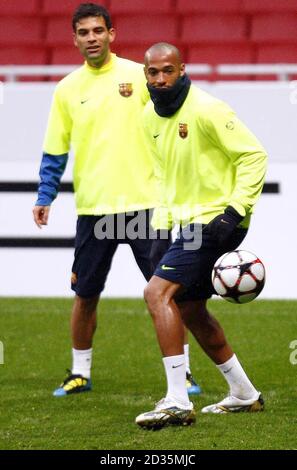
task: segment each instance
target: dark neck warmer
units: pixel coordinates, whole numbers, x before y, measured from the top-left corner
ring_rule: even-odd
[[[185,74],[177,80],[173,86],[169,88],[157,88],[147,84],[147,87],[150,94],[151,99],[154,104],[154,108],[157,114],[162,117],[167,117],[171,116],[181,107],[185,100],[188,94],[191,85],[191,81],[187,75]]]

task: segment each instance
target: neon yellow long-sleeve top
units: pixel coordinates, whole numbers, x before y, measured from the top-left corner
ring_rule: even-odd
[[[77,210],[79,215],[95,215],[125,212],[155,207],[156,203],[155,181],[153,173],[152,157],[147,148],[141,120],[143,109],[149,98],[145,83],[143,65],[112,55],[109,62],[101,68],[97,69],[85,64],[59,82],[55,90],[44,145],[44,152],[53,155],[67,154],[72,147],[74,154],[74,173],[73,178]]]
[[[154,156],[155,173],[158,183],[159,209],[155,211],[153,222],[154,228],[169,228],[174,224],[202,223],[206,224],[230,205],[244,217],[241,225],[247,228],[255,204],[263,187],[267,158],[266,152],[255,136],[238,118],[235,113],[228,105],[205,92],[191,85],[187,98],[179,110],[172,117],[161,117],[155,112],[152,101],[146,105],[143,115],[143,120],[149,145]],[[169,221],[166,219],[169,212]]]

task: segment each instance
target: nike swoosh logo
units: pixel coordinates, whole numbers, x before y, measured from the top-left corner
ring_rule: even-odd
[[[229,224],[229,222],[228,222],[223,219],[220,220],[220,221],[225,224]]]
[[[90,99],[86,99],[86,100],[81,101],[81,104],[87,103],[86,102]]]
[[[183,366],[183,363],[175,366],[173,364],[172,368],[177,368]]]
[[[224,374],[226,374],[232,370],[232,367],[231,367],[225,371],[224,372],[223,370]]]
[[[164,263],[161,267],[162,270],[174,270],[177,268],[166,266]]]
[[[157,135],[153,135],[154,140],[155,139],[161,134],[155,134]]]

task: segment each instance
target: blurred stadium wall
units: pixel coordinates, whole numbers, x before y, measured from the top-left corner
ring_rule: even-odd
[[[32,207],[35,201],[42,144],[54,83],[4,83],[3,101],[0,107],[0,131],[1,135],[0,158],[0,296],[71,296],[70,280],[73,251],[71,247],[76,221],[73,196],[69,190],[70,185],[65,184],[52,208],[49,225],[41,230],[34,225],[32,217]],[[239,116],[255,133],[267,149],[269,156],[269,167],[266,179],[265,190],[258,203],[249,234],[241,247],[256,253],[263,261],[267,270],[267,282],[261,298],[296,298],[295,274],[297,263],[296,235],[297,227],[296,212],[297,190],[296,178],[297,170],[296,134],[297,122],[297,94],[294,82],[228,82],[208,83],[199,83],[202,88],[227,101],[237,112]],[[117,250],[104,294],[111,297],[141,297],[145,282],[135,264],[133,256],[128,246],[124,245]],[[64,183],[71,182],[71,158],[63,179]]]
[[[296,183],[297,157],[296,147],[297,89],[295,82],[255,81],[295,78],[297,74],[297,0],[213,0],[209,2],[202,0],[100,0],[111,12],[118,36],[112,48],[119,55],[142,62],[144,50],[154,42],[166,40],[179,46],[187,64],[196,64],[195,79],[212,80],[201,84],[203,88],[228,101],[264,144],[269,154],[269,165],[264,192],[258,204],[250,232],[243,246],[262,258],[267,268],[267,282],[262,297],[279,298],[296,298],[295,275],[297,252],[295,245],[297,187]],[[40,67],[36,75],[24,78],[35,82],[5,83],[2,103],[0,84],[0,296],[57,296],[72,295],[69,286],[73,252],[71,248],[75,229],[75,209],[69,183],[71,179],[71,160],[65,175],[63,189],[52,208],[49,226],[40,231],[34,225],[31,212],[34,201],[43,137],[54,84],[42,67],[82,63],[80,55],[73,46],[70,17],[79,0],[0,0],[0,67],[29,65]],[[121,245],[115,258],[105,291],[107,296],[141,296],[144,283],[128,247]],[[213,80],[236,80],[249,80],[253,82],[217,82]],[[240,68],[240,78],[235,72],[236,67]],[[2,70],[0,77],[9,77]],[[268,71],[271,64],[277,67]]]

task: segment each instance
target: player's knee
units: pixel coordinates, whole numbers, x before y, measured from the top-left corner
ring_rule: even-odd
[[[76,294],[75,301],[75,307],[85,312],[91,312],[95,310],[97,306],[99,300],[99,296],[98,295],[90,297],[81,297],[77,295]]]
[[[157,294],[156,289],[150,284],[152,283],[148,283],[144,291],[144,299],[146,303],[150,306],[155,304],[157,300]]]
[[[153,310],[164,301],[165,294],[164,289],[160,286],[159,286],[157,282],[149,282],[144,291],[144,298],[150,310]]]

